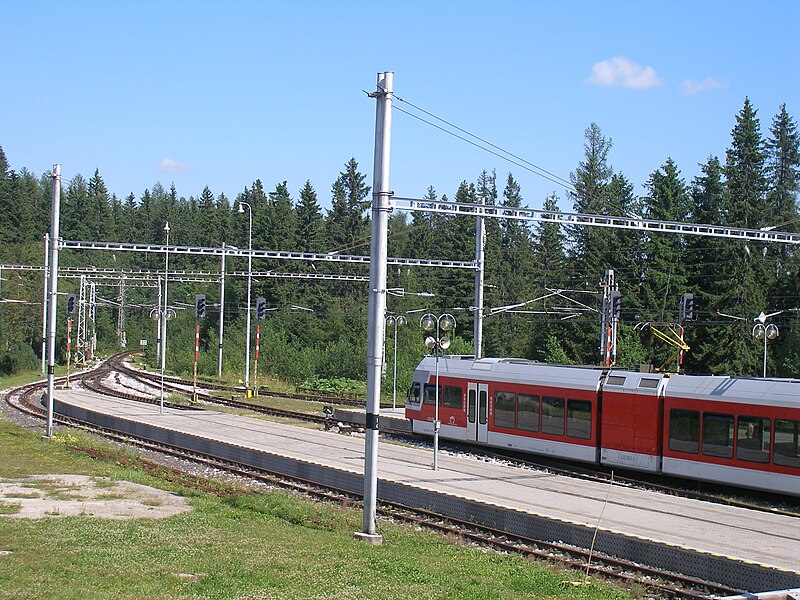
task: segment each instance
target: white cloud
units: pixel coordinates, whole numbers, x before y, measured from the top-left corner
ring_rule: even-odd
[[[658,77],[653,67],[649,66],[643,67],[623,56],[618,56],[594,64],[592,68],[592,75],[585,81],[589,84],[610,87],[621,87],[639,89],[643,89],[662,86],[663,82]]]
[[[711,78],[707,78],[702,81],[685,80],[681,87],[684,94],[689,95],[694,95],[700,93],[714,90],[723,87],[723,83],[721,81]]]
[[[159,166],[159,170],[166,172],[176,173],[180,173],[191,172],[191,168],[189,166],[169,158],[165,158],[160,161]]]

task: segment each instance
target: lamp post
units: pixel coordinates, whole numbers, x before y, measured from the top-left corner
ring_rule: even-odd
[[[755,320],[758,322],[753,326],[752,335],[757,340],[763,340],[764,351],[763,356],[763,377],[766,378],[767,374],[767,342],[776,339],[779,335],[779,330],[777,326],[773,324],[765,324],[767,317],[774,315],[766,315],[762,312]]]
[[[455,329],[456,323],[455,318],[450,314],[446,313],[438,316],[428,313],[420,319],[420,326],[427,334],[424,341],[426,347],[434,352],[435,360],[435,403],[434,426],[434,447],[433,470],[438,470],[438,442],[440,425],[439,416],[439,358],[441,351],[450,347],[451,340],[448,334]]]
[[[396,409],[396,388],[397,366],[397,339],[398,325],[402,326],[407,323],[407,319],[402,315],[387,315],[385,318],[387,324],[394,324],[394,341],[393,364],[393,410]]]
[[[161,377],[160,394],[160,414],[163,414],[164,396],[164,373],[165,369],[166,339],[167,309],[168,305],[167,300],[168,269],[169,261],[168,249],[169,243],[169,234],[170,228],[168,222],[165,222],[164,230],[166,235],[165,250],[165,264],[164,283],[163,306],[163,310],[161,310],[161,323],[162,327],[161,336],[162,340],[161,347],[161,358],[160,373]]]
[[[249,252],[248,257],[247,299],[246,326],[245,378],[244,382],[247,394],[249,394],[250,354],[250,337],[251,315],[251,290],[252,268],[252,207],[248,202],[238,201],[238,213],[243,215],[245,205],[248,210],[249,223],[248,234],[248,248]]]

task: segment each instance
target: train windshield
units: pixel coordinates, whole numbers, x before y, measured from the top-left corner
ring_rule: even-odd
[[[419,404],[421,400],[420,395],[420,391],[421,387],[419,382],[414,382],[408,390],[406,400],[406,404]]]

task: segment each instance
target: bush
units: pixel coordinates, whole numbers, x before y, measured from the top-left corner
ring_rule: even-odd
[[[7,375],[15,374],[21,371],[27,371],[38,370],[40,363],[39,359],[31,346],[23,343],[15,343],[0,358],[0,374]]]

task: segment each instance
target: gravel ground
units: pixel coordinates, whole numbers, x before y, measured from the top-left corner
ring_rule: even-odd
[[[259,491],[274,489],[273,486],[204,466],[190,461],[143,449],[130,445],[108,440],[100,436],[94,436],[116,447],[125,449],[149,461],[157,463],[169,469],[175,469],[191,475],[215,480],[239,487]],[[0,419],[10,421],[28,430],[44,433],[44,421],[25,414],[12,407],[6,402],[5,397],[10,389],[0,390]],[[56,424],[54,428],[56,433],[67,430],[64,426]],[[93,433],[83,432],[87,435],[94,437]]]

